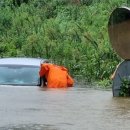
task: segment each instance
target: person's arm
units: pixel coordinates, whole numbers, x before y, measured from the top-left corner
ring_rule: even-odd
[[[120,64],[119,63],[116,67],[115,71],[113,73],[110,77],[110,78],[112,81],[115,77],[116,72],[118,67],[119,67]]]
[[[41,77],[40,78],[40,87],[47,87],[47,81],[45,77],[45,76]]]
[[[115,76],[116,72],[116,69],[110,77],[111,80],[113,80]]]
[[[39,74],[41,82],[41,87],[46,87],[47,85],[47,81],[46,76],[45,76],[47,72],[49,69],[47,64],[41,64]]]
[[[41,64],[39,74],[40,77],[44,77],[46,73],[48,70],[48,65],[46,64]]]
[[[68,74],[67,77],[67,87],[72,87],[74,83],[74,81],[72,77]]]

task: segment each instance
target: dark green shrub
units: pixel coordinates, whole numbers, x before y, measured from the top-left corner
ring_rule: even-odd
[[[125,78],[123,80],[122,78],[122,83],[121,83],[119,96],[125,97],[130,96],[130,80],[129,80]]]

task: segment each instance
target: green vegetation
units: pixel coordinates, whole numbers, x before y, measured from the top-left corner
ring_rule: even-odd
[[[123,80],[122,78],[122,83],[121,84],[119,96],[124,97],[130,96],[130,80],[129,80],[125,78]]]
[[[108,36],[107,27],[109,17],[113,9],[119,6],[123,5],[127,5],[127,0],[24,0],[22,2],[17,4],[17,0],[1,0],[0,3],[0,57],[13,57],[17,56],[36,57],[40,57],[49,59],[55,63],[66,66],[70,71],[73,76],[78,79],[83,79],[88,82],[99,81],[103,80],[108,81],[109,77],[114,70],[116,65],[121,60],[112,49],[110,45]]]

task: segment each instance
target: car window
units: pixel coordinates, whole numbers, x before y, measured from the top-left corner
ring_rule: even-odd
[[[38,66],[30,66],[14,65],[2,65],[4,66],[0,66],[0,84],[3,84],[7,85],[5,84],[9,85],[7,84],[12,85],[37,85],[38,83],[39,78],[38,74],[39,68]]]

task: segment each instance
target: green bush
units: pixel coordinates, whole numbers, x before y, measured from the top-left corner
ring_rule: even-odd
[[[122,82],[120,88],[119,96],[124,97],[130,96],[130,80],[129,80],[125,78],[121,80],[123,81]]]
[[[78,79],[84,79],[88,82],[108,80],[115,67],[121,60],[116,54],[113,50],[110,44],[107,29],[108,20],[112,10],[119,6],[127,4],[127,0],[78,0],[29,0],[27,4],[23,3],[19,6],[13,6],[11,0],[4,1],[4,0],[0,3],[1,8],[0,9],[0,57],[6,57],[17,56],[40,57],[47,58],[51,60],[55,63],[66,66],[70,71],[73,76]]]

